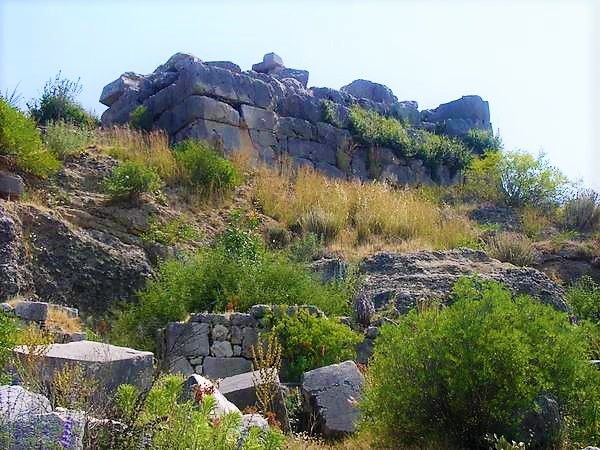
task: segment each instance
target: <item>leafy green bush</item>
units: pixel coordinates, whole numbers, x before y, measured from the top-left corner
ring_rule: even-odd
[[[138,199],[141,193],[148,192],[154,192],[160,188],[160,178],[154,170],[134,161],[130,161],[121,164],[114,169],[109,177],[105,180],[104,185],[106,192],[110,195],[112,199],[119,200],[127,199],[132,200]]]
[[[197,241],[200,237],[200,233],[191,225],[182,218],[178,218],[162,223],[158,219],[154,217],[149,220],[149,227],[147,231],[140,236],[143,240],[171,246],[181,242]]]
[[[480,201],[496,203],[504,203],[504,198],[500,186],[500,162],[503,156],[502,152],[488,151],[481,157],[472,159],[465,173],[465,181],[462,187],[462,195],[466,201]]]
[[[312,304],[329,314],[343,314],[348,312],[353,282],[349,280],[343,283],[323,284],[310,273],[303,264],[290,261],[284,254],[267,251],[252,232],[233,226],[216,240],[215,244],[183,259],[168,260],[162,263],[155,278],[151,279],[144,290],[138,293],[138,302],[125,306],[117,312],[113,330],[114,339],[120,343],[138,348],[153,349],[155,345],[155,330],[172,321],[183,320],[189,312],[212,311],[225,311],[229,305],[240,311],[245,311],[252,305],[267,302],[273,304]]]
[[[416,131],[411,143],[412,150],[410,153],[422,160],[430,167],[434,167],[438,164],[444,164],[450,168],[455,170],[464,168],[468,165],[472,158],[472,154],[460,140],[448,136],[435,134],[422,130]]]
[[[595,322],[600,322],[600,284],[596,283],[591,277],[586,276],[579,279],[567,289],[566,294],[567,301],[571,306],[576,316],[581,319],[594,321]]]
[[[42,178],[44,178],[56,172],[60,167],[60,163],[53,154],[49,152],[43,147],[40,135],[33,121],[0,97],[0,155],[6,156],[12,159],[17,166],[22,170]]]
[[[344,325],[333,319],[311,315],[306,310],[300,310],[296,315],[289,315],[285,313],[276,316],[274,315],[268,318],[272,321],[272,327],[269,333],[274,333],[282,347],[283,368],[282,373],[283,379],[289,381],[299,381],[304,372],[317,368],[355,358],[356,354],[356,347],[362,339],[360,335]]]
[[[592,190],[585,190],[577,194],[576,198],[571,199],[565,204],[564,211],[564,225],[567,229],[585,232],[600,230],[600,195]]]
[[[94,131],[88,128],[75,125],[62,121],[56,122],[49,122],[43,137],[44,142],[47,148],[61,159],[78,153],[82,151],[94,141]]]
[[[349,118],[352,132],[362,143],[369,145],[373,145],[392,148],[405,153],[410,149],[410,138],[405,128],[401,122],[394,118],[388,118],[383,116],[372,110],[366,110],[357,105],[355,105],[350,108]]]
[[[382,444],[407,445],[439,444],[444,448],[487,448],[484,436],[493,434],[517,441],[528,441],[521,428],[524,415],[541,393],[553,396],[558,402],[566,425],[564,433],[574,449],[599,441],[598,413],[600,406],[600,372],[587,362],[587,346],[581,329],[571,324],[567,315],[525,297],[512,298],[508,290],[496,283],[463,278],[454,288],[455,303],[445,309],[429,309],[411,312],[396,326],[384,327],[376,343],[362,408],[365,425]]]
[[[326,99],[322,99],[320,103],[323,111],[323,121],[332,125],[336,127],[341,128],[341,124],[337,114],[336,105],[333,101]]]
[[[177,163],[181,173],[181,178],[184,184],[202,195],[223,194],[237,186],[241,181],[240,176],[232,163],[222,157],[206,143],[194,140],[186,140],[176,145],[174,149]]]
[[[153,119],[152,115],[148,109],[144,105],[139,105],[130,113],[129,120],[130,125],[135,128],[145,131],[151,131],[153,123]]]
[[[478,155],[483,155],[487,152],[494,151],[499,151],[502,147],[502,142],[500,137],[492,135],[494,134],[488,130],[472,129],[462,138],[468,148],[474,153]]]
[[[17,341],[17,325],[15,319],[3,311],[0,311],[0,384],[5,384],[7,376],[4,371],[12,354],[13,349]]]
[[[63,121],[86,127],[94,127],[98,125],[98,119],[93,116],[89,113],[76,101],[76,97],[80,94],[82,88],[78,80],[74,81],[62,77],[60,71],[53,79],[48,80],[44,86],[41,97],[27,104],[28,109],[31,116],[38,124],[45,125],[51,122]]]
[[[505,152],[499,163],[499,185],[505,201],[508,205],[519,207],[528,205],[540,207],[553,207],[561,201],[567,181],[557,168],[552,167],[541,153],[537,158],[530,154],[522,152]]]
[[[218,450],[275,450],[284,448],[284,437],[280,432],[272,429],[264,431],[257,427],[252,427],[242,446],[238,446],[242,437],[241,418],[240,413],[229,413],[214,421],[213,413],[217,404],[210,392],[196,392],[193,399],[185,401],[181,400],[183,378],[173,375],[166,375],[158,379],[145,397],[134,385],[119,385],[116,397],[116,403],[121,421],[131,425],[127,433],[117,433],[110,448],[139,448],[139,442],[144,442],[144,447],[155,449]]]

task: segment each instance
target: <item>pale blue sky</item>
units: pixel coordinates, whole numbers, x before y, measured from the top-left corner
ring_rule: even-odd
[[[147,73],[179,51],[190,52],[205,60],[232,60],[246,70],[269,50],[279,53],[288,67],[309,69],[309,85],[338,88],[359,77],[387,84],[401,100],[417,100],[421,108],[429,108],[467,94],[478,94],[490,102],[493,127],[499,130],[507,149],[522,148],[534,153],[544,149],[551,161],[573,179],[583,178],[587,184],[600,190],[600,5],[593,0],[535,1],[449,1],[234,1],[68,1],[0,0],[0,90],[18,88],[26,100],[39,94],[43,83],[60,70],[69,78],[80,77],[84,88],[81,99],[84,106],[99,113],[105,108],[97,102],[102,87],[126,70]]]

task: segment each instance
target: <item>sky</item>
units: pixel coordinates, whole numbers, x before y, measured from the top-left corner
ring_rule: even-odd
[[[61,70],[63,76],[79,80],[84,87],[79,100],[88,109],[100,113],[106,108],[98,102],[102,87],[126,71],[149,73],[176,52],[189,52],[206,61],[231,60],[246,70],[272,50],[282,57],[287,67],[310,70],[309,85],[338,88],[360,77],[388,85],[400,100],[417,100],[421,109],[430,108],[465,95],[476,94],[489,101],[492,123],[508,150],[521,149],[534,153],[545,152],[549,160],[573,180],[583,180],[586,185],[600,190],[600,0],[530,0],[310,1],[214,1],[0,0],[0,91],[17,89],[26,101],[39,95],[45,81]]]

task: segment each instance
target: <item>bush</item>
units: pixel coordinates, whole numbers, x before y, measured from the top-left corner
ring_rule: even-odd
[[[60,71],[54,79],[48,80],[44,86],[42,94],[39,99],[27,104],[28,109],[31,116],[38,124],[45,125],[52,122],[65,121],[76,125],[88,127],[94,127],[98,125],[98,120],[84,109],[75,99],[80,93],[82,88],[78,80],[74,81],[62,77]]]
[[[567,181],[557,168],[552,167],[542,153],[536,158],[530,154],[521,152],[508,152],[503,154],[499,164],[500,188],[506,203],[510,206],[520,207],[528,205],[543,208],[552,208],[561,202]]]
[[[43,136],[44,142],[47,148],[61,159],[81,152],[89,145],[93,142],[95,133],[90,129],[71,124],[63,121],[49,123]]]
[[[107,193],[115,200],[124,200],[122,199],[134,200],[138,199],[141,194],[145,192],[154,192],[160,188],[160,179],[154,170],[136,162],[125,162],[116,167],[108,178],[104,181],[104,187]]]
[[[53,154],[49,152],[43,147],[40,135],[33,121],[11,105],[2,98],[0,98],[0,155],[9,157],[22,170],[42,178],[44,178],[56,172],[60,167],[60,163]]]
[[[185,222],[183,218],[178,218],[162,223],[158,219],[154,217],[149,221],[149,227],[147,231],[140,236],[142,240],[159,243],[165,245],[173,246],[181,242],[197,241],[200,237],[200,233],[191,225]]]
[[[408,134],[402,123],[394,118],[388,118],[383,116],[372,110],[366,110],[357,105],[353,105],[350,109],[349,115],[351,130],[356,137],[364,144],[387,147],[406,153],[410,148],[410,139]]]
[[[181,400],[184,379],[175,375],[166,375],[158,379],[146,396],[133,385],[120,385],[117,392],[116,403],[121,421],[130,425],[127,433],[117,433],[111,436],[110,448],[139,448],[139,442],[144,442],[144,447],[155,449],[226,450],[246,449],[259,450],[275,450],[284,448],[284,437],[280,432],[272,429],[264,431],[257,427],[253,427],[246,438],[243,447],[239,446],[241,435],[241,415],[237,413],[229,413],[216,420],[213,414],[217,403],[209,390],[195,392],[193,399],[186,401]]]
[[[529,266],[535,261],[535,256],[531,241],[525,236],[519,233],[505,232],[501,232],[491,238],[487,246],[488,252],[491,256],[503,262],[507,262],[519,266]]]
[[[416,157],[423,160],[425,164],[432,168],[439,164],[443,164],[447,166],[452,170],[458,170],[467,167],[473,157],[471,153],[460,140],[443,135],[434,134],[423,130],[416,131],[411,144],[412,150],[410,153]]]
[[[177,163],[181,173],[181,179],[185,185],[202,195],[208,196],[213,194],[222,195],[239,185],[240,181],[240,177],[237,171],[231,162],[222,157],[206,143],[193,140],[186,140],[176,145],[174,149]]]
[[[600,323],[600,284],[596,283],[591,277],[584,276],[571,285],[566,292],[566,299],[573,309],[573,311],[578,318]]]
[[[139,129],[145,131],[151,131],[153,123],[153,119],[152,115],[148,109],[144,105],[139,105],[130,113],[129,120],[130,125],[134,128]]]
[[[376,343],[366,390],[361,406],[366,427],[385,446],[438,444],[443,448],[487,448],[485,436],[494,434],[513,440],[526,442],[528,438],[521,428],[523,418],[541,392],[557,399],[566,425],[564,433],[574,449],[600,440],[597,412],[600,407],[600,373],[587,360],[587,348],[581,329],[570,324],[567,315],[525,297],[511,298],[510,292],[497,283],[463,279],[454,288],[455,302],[445,310],[427,309],[420,312],[412,311],[395,326],[384,326]]]
[[[462,194],[466,201],[480,201],[496,203],[504,203],[504,199],[500,187],[500,165],[503,155],[501,152],[491,152],[487,151],[481,158],[473,158],[465,172],[465,181],[462,187]]]
[[[478,155],[483,155],[488,152],[498,151],[502,149],[502,142],[500,137],[492,135],[494,134],[488,130],[472,129],[462,138],[467,147],[474,153]]]
[[[7,374],[5,373],[5,369],[8,363],[11,358],[13,349],[17,342],[17,327],[16,320],[3,311],[0,311],[0,384],[5,384],[7,381]]]
[[[592,190],[584,190],[575,197],[566,203],[564,209],[564,226],[570,230],[577,230],[581,232],[588,232],[596,230],[600,230],[600,195]]]
[[[272,327],[269,333],[275,334],[282,347],[283,368],[282,375],[284,380],[296,382],[300,380],[302,375],[306,371],[355,358],[356,354],[356,347],[362,339],[360,335],[336,320],[310,315],[306,310],[300,310],[297,314],[293,315],[282,314],[270,317],[272,321]]]
[[[154,349],[156,329],[164,327],[168,322],[182,320],[191,312],[208,311],[225,311],[231,307],[239,311],[247,311],[250,306],[267,302],[273,304],[311,304],[330,314],[343,314],[348,312],[353,284],[352,280],[342,283],[324,284],[317,280],[302,264],[290,261],[285,255],[267,251],[251,232],[233,227],[217,239],[215,244],[183,259],[172,259],[162,263],[155,278],[151,279],[144,290],[138,293],[138,301],[117,311],[113,331],[114,338],[120,343],[138,348]]]

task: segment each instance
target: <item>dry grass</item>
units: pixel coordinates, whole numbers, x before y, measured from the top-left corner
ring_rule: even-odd
[[[80,320],[78,317],[74,317],[65,311],[60,309],[49,307],[46,325],[49,329],[55,329],[70,333],[76,332],[80,332],[82,329],[82,325]]]
[[[125,127],[115,127],[104,130],[98,132],[96,138],[97,144],[102,151],[115,158],[124,161],[134,161],[154,169],[163,180],[168,183],[173,183],[177,180],[179,173],[175,159],[169,147],[168,137],[164,132],[160,131],[145,132]]]
[[[474,243],[476,237],[475,227],[465,216],[449,208],[443,208],[424,198],[415,190],[398,190],[382,183],[365,183],[330,179],[310,169],[301,169],[296,173],[286,168],[278,171],[262,167],[256,176],[255,199],[266,214],[282,222],[289,227],[299,227],[305,231],[321,233],[331,242],[331,247],[346,252],[354,252],[358,248],[394,247],[416,249],[446,249]]]
[[[535,261],[535,252],[531,241],[525,236],[518,233],[506,232],[502,232],[493,237],[488,244],[488,253],[493,257],[503,262],[507,262],[519,266],[529,266]]]

